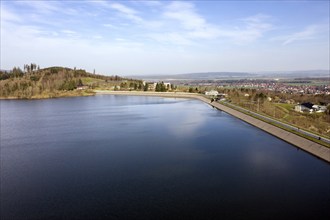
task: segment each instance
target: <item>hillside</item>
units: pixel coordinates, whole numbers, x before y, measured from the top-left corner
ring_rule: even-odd
[[[37,68],[35,64],[24,65],[24,72],[19,68],[14,67],[11,71],[0,71],[0,98],[5,99],[15,98],[28,99],[48,98],[70,96],[81,96],[92,95],[94,94],[93,89],[116,89],[133,87],[134,88],[142,88],[142,81],[138,80],[128,79],[117,76],[106,76],[89,73],[81,69],[73,69],[62,67],[50,67],[42,69]]]

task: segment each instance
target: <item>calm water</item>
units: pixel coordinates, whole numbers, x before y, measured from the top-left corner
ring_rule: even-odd
[[[330,165],[262,131],[223,112],[213,109],[201,102],[194,100],[150,97],[101,96],[29,101],[1,101],[1,220],[14,219],[176,219],[330,219]]]

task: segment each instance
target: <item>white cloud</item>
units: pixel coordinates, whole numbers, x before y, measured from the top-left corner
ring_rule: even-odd
[[[173,2],[165,8],[165,11],[163,15],[166,19],[170,19],[178,21],[181,26],[186,33],[181,34],[193,39],[213,39],[219,37],[219,29],[214,25],[208,23],[201,15],[197,13],[195,7],[192,3],[186,2]]]
[[[76,34],[76,32],[71,30],[63,30],[60,32],[71,35],[73,34]]]
[[[75,31],[67,29],[63,29],[65,30],[61,30],[61,34],[62,32],[66,37],[70,39],[71,38],[78,38],[79,36],[79,34]]]
[[[195,7],[192,3],[186,2],[173,2],[165,8],[164,17],[170,19],[178,21],[184,31],[182,31],[182,36],[186,36],[184,37],[191,40],[198,39],[204,39],[206,40],[222,38],[227,38],[235,43],[240,44],[244,44],[252,42],[262,37],[264,33],[272,29],[274,27],[266,21],[270,18],[270,16],[259,14],[249,17],[237,20],[240,22],[239,26],[235,28],[229,27],[222,27],[207,22],[205,18],[201,15],[197,13]]]
[[[195,12],[194,6],[192,3],[184,2],[174,2],[172,3],[166,7],[166,11],[164,12],[164,16],[171,19],[174,19],[180,22],[183,27],[184,28],[188,30],[196,30],[203,29],[207,25],[205,19],[201,16]]]
[[[312,25],[305,27],[304,30],[287,35],[275,37],[270,40],[277,40],[282,41],[282,45],[287,45],[293,43],[297,41],[307,40],[314,39],[320,36],[320,33],[323,33],[328,32],[329,34],[329,26],[327,25]]]
[[[16,4],[29,7],[34,9],[35,11],[39,13],[46,14],[50,13],[57,12],[62,9],[59,4],[58,2],[52,1],[15,1],[15,5]]]
[[[164,44],[179,45],[192,45],[193,43],[193,41],[191,40],[183,34],[176,32],[169,32],[165,33],[153,33],[148,35],[151,39],[155,40],[160,43]]]
[[[264,33],[273,29],[275,27],[267,21],[270,19],[270,16],[265,15],[261,14],[256,15],[241,19],[238,20],[244,23],[243,24],[242,27],[237,27],[233,29],[221,29],[219,35],[225,37],[232,39],[235,43],[240,44],[244,44],[253,42],[264,36]]]
[[[152,7],[158,7],[163,5],[162,2],[155,0],[139,0],[141,1],[136,1],[137,3],[141,3],[147,6]]]
[[[0,14],[1,22],[21,22],[22,20],[19,16],[8,9],[6,8],[7,7],[1,4],[0,10],[1,12]]]
[[[112,28],[116,28],[116,26],[112,24],[107,23],[102,25],[105,27]]]
[[[176,45],[190,45],[194,44],[194,41],[200,39],[212,39],[217,37],[217,29],[211,25],[207,23],[203,17],[196,12],[193,4],[188,2],[172,2],[163,8],[163,11],[159,20],[148,21],[148,23],[144,26],[149,29],[151,33],[147,33],[147,36],[152,39],[157,41],[159,43],[169,45],[169,44]]]
[[[100,35],[93,35],[92,37],[95,39],[102,39],[104,37]]]
[[[137,16],[138,12],[137,11],[122,4],[116,3],[112,3],[114,4],[110,4],[110,6],[111,8],[116,10],[121,13],[121,15],[128,19],[138,23],[142,22],[144,20],[141,17]]]
[[[115,38],[116,41],[126,41],[126,39],[122,38]]]

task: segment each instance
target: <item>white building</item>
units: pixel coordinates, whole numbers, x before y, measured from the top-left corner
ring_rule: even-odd
[[[320,113],[324,112],[328,109],[327,108],[326,106],[317,105],[313,105],[312,107],[315,112]]]
[[[207,91],[206,90],[205,95],[212,96],[217,96],[219,94],[218,91],[212,90],[211,91]]]
[[[148,83],[148,90],[154,91],[156,88],[157,83]]]
[[[295,111],[300,112],[308,112],[312,113],[313,111],[313,106],[312,108],[313,104],[311,103],[301,103],[303,104],[299,104],[295,106]]]
[[[164,84],[166,88],[166,89],[171,90],[171,83],[164,83]]]

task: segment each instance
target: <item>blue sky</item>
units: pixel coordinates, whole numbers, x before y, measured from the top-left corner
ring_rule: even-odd
[[[164,74],[223,71],[245,71],[249,72],[266,71],[329,69],[329,1],[185,1],[7,1],[1,0],[1,69],[10,69],[14,66],[21,66],[25,63],[35,62],[42,67],[61,66],[82,68],[92,72],[94,68],[97,73],[113,75]]]

